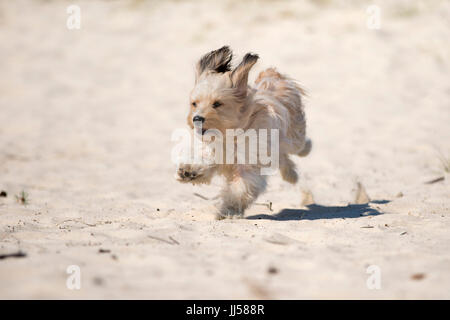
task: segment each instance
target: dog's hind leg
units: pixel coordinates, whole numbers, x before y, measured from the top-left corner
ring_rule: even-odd
[[[280,156],[280,172],[283,179],[288,182],[292,184],[295,184],[298,180],[298,175],[295,168],[296,167],[294,162],[290,159],[289,158],[287,154],[284,154]]]
[[[305,142],[304,146],[300,152],[297,155],[301,157],[306,157],[310,152],[312,148],[312,142],[308,137]]]
[[[239,218],[243,217],[244,212],[266,188],[267,183],[266,180],[266,176],[260,174],[259,168],[252,168],[240,169],[226,185],[222,191],[221,196],[221,201],[218,208],[218,213],[216,217],[218,220],[226,218]]]

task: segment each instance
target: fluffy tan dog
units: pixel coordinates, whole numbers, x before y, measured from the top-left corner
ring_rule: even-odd
[[[248,73],[258,59],[258,55],[247,53],[236,68],[231,68],[232,53],[229,47],[225,46],[203,56],[196,65],[195,85],[190,96],[190,110],[187,121],[189,125],[200,139],[213,129],[222,134],[223,157],[231,153],[227,147],[227,139],[236,148],[237,136],[229,136],[227,129],[242,129],[241,134],[247,130],[274,129],[278,131],[278,138],[269,137],[267,143],[272,155],[278,155],[276,161],[283,179],[293,184],[299,179],[293,162],[288,155],[307,156],[311,149],[311,141],[305,137],[306,125],[302,102],[303,90],[292,80],[270,68],[260,73],[253,88],[248,85]],[[229,217],[242,217],[245,210],[265,190],[267,175],[261,174],[261,169],[268,166],[267,161],[263,162],[258,148],[256,163],[239,163],[236,159],[237,155],[232,154],[233,163],[181,163],[177,168],[176,177],[180,182],[197,184],[201,183],[208,184],[214,175],[222,175],[225,179],[225,185],[221,193],[217,216],[218,219]],[[250,159],[250,146],[245,146],[245,159]],[[212,150],[210,142],[203,145],[206,150]],[[258,136],[258,140],[267,139],[267,136]],[[218,153],[216,149],[208,154]]]

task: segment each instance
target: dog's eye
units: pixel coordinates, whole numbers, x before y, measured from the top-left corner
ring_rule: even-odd
[[[214,102],[212,106],[214,107],[212,108],[217,108],[221,106],[223,104],[221,102],[217,101],[215,102]]]
[[[196,107],[197,106],[196,102],[193,102],[191,103],[193,107]]]

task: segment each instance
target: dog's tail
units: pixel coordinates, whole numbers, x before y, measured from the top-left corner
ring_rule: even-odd
[[[312,143],[311,139],[307,138],[306,139],[305,144],[303,148],[298,154],[298,156],[302,157],[306,157],[310,152],[312,148]]]

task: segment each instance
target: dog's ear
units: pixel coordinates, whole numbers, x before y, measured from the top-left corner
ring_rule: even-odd
[[[228,46],[223,46],[222,48],[212,51],[204,55],[199,61],[196,66],[196,80],[204,72],[210,70],[219,73],[224,73],[230,71],[231,69],[232,52]]]
[[[259,58],[259,56],[251,53],[247,53],[244,57],[241,63],[233,70],[231,74],[231,78],[233,85],[237,90],[243,94],[246,94],[247,90],[248,76],[250,70]]]

